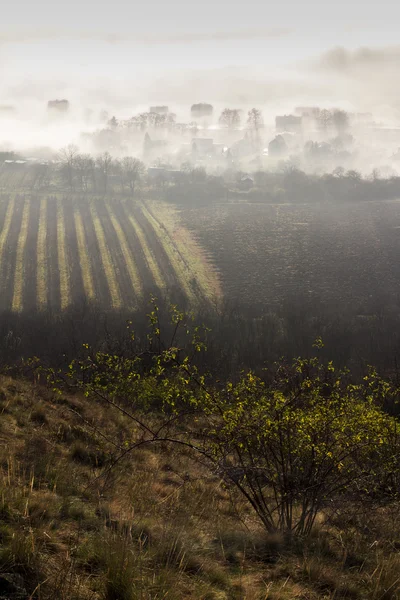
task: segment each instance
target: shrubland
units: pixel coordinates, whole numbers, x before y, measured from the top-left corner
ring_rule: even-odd
[[[125,336],[131,341],[113,353],[85,345],[67,367],[53,368],[31,358],[20,373],[32,381],[1,376],[1,413],[0,598],[92,598],[108,600],[175,598],[317,599],[324,598],[396,599],[400,592],[399,563],[399,427],[396,408],[399,391],[395,383],[382,379],[372,367],[356,381],[350,372],[324,359],[322,340],[317,338],[308,358],[278,361],[273,367],[259,373],[245,370],[229,381],[206,371],[199,357],[206,351],[205,336],[211,333],[193,325],[190,318],[172,306],[168,328],[164,330],[158,306],[153,303],[146,337],[137,343],[130,323]]]

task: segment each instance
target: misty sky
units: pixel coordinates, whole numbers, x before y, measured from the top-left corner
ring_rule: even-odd
[[[230,65],[264,65],[271,68],[278,64],[288,63],[317,54],[334,46],[342,45],[348,47],[389,45],[398,43],[398,20],[400,16],[400,4],[392,0],[349,1],[341,0],[282,0],[271,2],[252,0],[229,1],[225,0],[170,0],[166,1],[90,0],[22,0],[12,3],[3,3],[0,30],[0,50],[2,58],[2,69],[9,73],[25,69],[26,76],[59,69],[61,60],[64,68],[76,74],[90,72],[98,76],[113,67],[116,75],[125,75],[127,66],[131,72],[151,70],[157,72],[161,65],[173,69],[192,65],[196,68],[206,68]]]
[[[64,94],[90,104],[97,100],[113,106],[126,95],[128,107],[154,101],[184,103],[195,101],[248,102],[267,103],[275,100],[284,111],[295,102],[335,102],[344,107],[399,106],[400,86],[395,83],[400,65],[400,48],[397,31],[400,14],[400,3],[393,0],[300,0],[281,0],[270,2],[259,0],[185,0],[143,0],[139,1],[117,0],[21,0],[3,5],[0,27],[0,102],[35,98],[41,102],[49,95]],[[326,62],[324,53],[340,47],[346,49],[344,54],[329,54]],[[368,47],[369,55],[358,51]]]

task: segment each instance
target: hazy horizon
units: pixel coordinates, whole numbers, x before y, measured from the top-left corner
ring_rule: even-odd
[[[395,76],[400,60],[396,26],[400,8],[388,0],[378,3],[311,2],[301,3],[285,0],[272,7],[256,1],[217,4],[207,1],[199,7],[196,3],[176,0],[168,4],[152,1],[139,5],[118,0],[112,3],[91,1],[63,3],[44,0],[33,3],[24,0],[16,5],[7,5],[0,32],[1,103],[44,102],[49,96],[68,95],[76,102],[88,105],[103,104],[116,109],[156,101],[174,102],[179,105],[198,101],[252,103],[274,110],[278,105],[285,109],[295,103],[335,104],[355,110],[391,108],[396,115],[400,92]]]

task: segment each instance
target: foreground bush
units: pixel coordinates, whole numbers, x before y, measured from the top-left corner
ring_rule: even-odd
[[[388,396],[397,394],[372,371],[357,386],[350,381],[347,372],[337,371],[332,363],[322,364],[317,357],[295,360],[290,366],[282,361],[274,371],[261,378],[247,372],[236,382],[219,383],[208,380],[195,365],[195,353],[204,349],[197,327],[192,334],[193,355],[188,355],[174,345],[175,334],[167,348],[163,347],[156,306],[150,316],[152,329],[147,350],[129,357],[87,352],[85,359],[71,363],[67,381],[83,390],[86,396],[111,406],[134,426],[134,435],[123,441],[116,462],[140,446],[158,443],[171,443],[190,450],[194,458],[201,459],[230,486],[236,488],[251,506],[268,532],[302,536],[310,534],[318,513],[335,508],[339,500],[351,499],[354,506],[367,502],[375,504],[396,496],[399,482],[399,424],[382,410]],[[181,325],[190,332],[184,316],[173,308],[172,319],[177,331]]]

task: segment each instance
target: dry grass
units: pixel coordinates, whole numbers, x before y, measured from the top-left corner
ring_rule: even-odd
[[[152,250],[148,243],[144,232],[137,221],[132,214],[129,214],[128,217],[130,223],[139,241],[149,269],[151,272],[155,282],[158,288],[162,290],[166,289],[166,282],[153,251]]]
[[[92,269],[90,258],[85,237],[85,234],[82,217],[78,209],[74,209],[74,218],[80,266],[84,289],[87,299],[91,301],[95,299],[95,293]]]
[[[179,251],[164,225],[157,220],[144,204],[142,204],[141,208],[144,215],[162,245],[181,287],[192,305],[196,305],[197,299],[195,292],[191,284],[196,281],[195,276],[183,259]]]
[[[342,516],[329,528],[317,527],[308,543],[290,544],[279,536],[270,536],[260,529],[246,505],[187,455],[167,446],[140,450],[118,466],[107,479],[101,476],[115,449],[85,423],[91,420],[114,440],[123,439],[129,432],[128,425],[110,411],[83,398],[54,396],[50,391],[2,377],[0,383],[0,573],[14,574],[21,578],[28,595],[43,600],[157,600],[161,599],[252,600],[326,599],[395,600],[400,594],[400,557],[396,549],[400,535],[399,519],[390,520],[387,511],[354,526]]]
[[[218,302],[222,297],[222,288],[218,273],[215,268],[207,257],[204,250],[196,239],[193,232],[182,225],[180,217],[177,208],[168,204],[159,202],[152,202],[149,206],[149,211],[158,222],[163,224],[170,237],[173,241],[180,256],[190,270],[192,271],[201,292],[204,297]]]
[[[47,282],[48,278],[47,265],[47,198],[42,198],[40,202],[40,210],[37,245],[37,302],[39,308],[45,308],[47,304]]]
[[[61,309],[63,310],[69,306],[71,302],[70,277],[70,273],[67,255],[67,244],[65,227],[63,206],[60,198],[57,202],[57,246],[58,262],[60,281],[60,287]]]
[[[17,242],[16,263],[15,271],[14,275],[12,307],[13,311],[21,312],[23,308],[23,295],[24,273],[24,255],[28,232],[30,205],[30,199],[25,199],[24,207],[23,209],[21,226]]]
[[[111,297],[111,303],[113,308],[120,308],[122,305],[120,290],[112,258],[106,239],[103,227],[95,206],[93,202],[91,202],[90,209],[96,236],[100,251],[100,254],[103,267]]]
[[[129,245],[124,232],[120,224],[113,213],[109,203],[106,203],[106,208],[111,221],[119,243],[129,276],[132,288],[137,298],[141,299],[143,296],[143,286],[138,271],[137,266],[131,253],[129,247]]]

